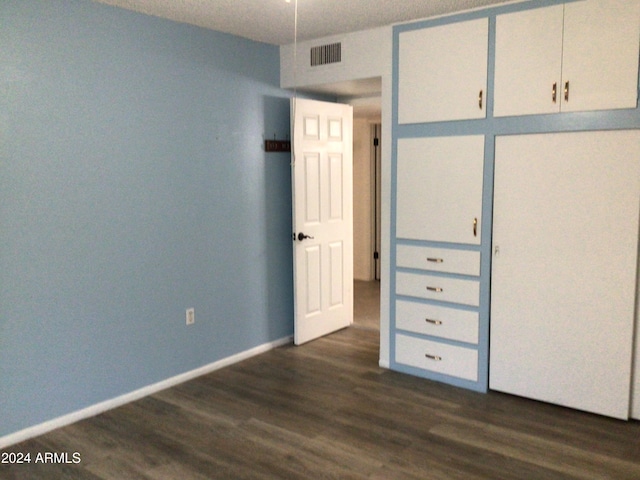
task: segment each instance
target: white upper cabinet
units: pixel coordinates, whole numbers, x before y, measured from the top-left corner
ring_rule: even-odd
[[[494,116],[520,115],[627,108],[635,108],[637,104],[638,66],[640,39],[640,0],[588,0],[497,16],[496,26],[496,56],[494,90]]]
[[[559,90],[562,55],[563,4],[547,8],[543,8],[498,16],[496,24],[496,57],[494,87],[494,116],[502,116],[524,114],[538,114],[559,112],[560,106],[560,95]],[[556,91],[554,95],[554,84]]]
[[[589,0],[584,2],[570,3],[565,5],[565,16],[562,81],[564,90],[568,84],[568,97],[563,93],[562,111],[574,111],[631,108],[635,108],[637,104],[639,47],[640,43],[640,0]]]
[[[410,138],[399,139],[397,149],[397,233],[398,238],[461,243],[479,245],[481,241],[481,225],[484,149],[484,135],[473,136]]]
[[[486,113],[487,58],[488,52],[488,18],[410,31],[402,32],[399,37],[398,110],[398,122],[401,124],[484,118]]]

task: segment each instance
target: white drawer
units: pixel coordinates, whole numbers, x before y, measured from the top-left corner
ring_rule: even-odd
[[[397,294],[442,301],[451,302],[474,306],[479,306],[479,282],[476,280],[459,279],[403,272],[396,273],[396,292]]]
[[[396,262],[397,266],[460,274],[480,276],[480,252],[474,251],[427,247],[419,246],[400,245],[397,247]]]
[[[449,345],[433,341],[397,334],[395,343],[396,349],[395,356],[396,362],[426,370],[457,377],[477,382],[478,356],[477,350],[471,348]]]
[[[465,342],[474,344],[478,344],[479,316],[477,312],[455,309],[436,305],[432,305],[400,300],[396,302],[396,328],[423,334]]]

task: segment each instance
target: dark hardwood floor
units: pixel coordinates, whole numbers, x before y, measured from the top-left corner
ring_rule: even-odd
[[[354,327],[299,347],[285,346],[111,411],[8,448],[5,452],[31,452],[32,461],[39,452],[79,453],[81,461],[77,464],[0,465],[0,479],[304,479],[505,479],[640,479],[640,423],[620,421],[497,393],[479,394],[378,368],[378,331]]]

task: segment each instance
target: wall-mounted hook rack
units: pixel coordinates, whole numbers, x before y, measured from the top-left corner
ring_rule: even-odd
[[[279,140],[273,139],[275,140],[265,140],[264,148],[266,152],[291,152],[291,140]]]

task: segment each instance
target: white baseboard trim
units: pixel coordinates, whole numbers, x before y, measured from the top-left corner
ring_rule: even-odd
[[[263,344],[190,371],[175,376],[106,401],[101,402],[82,409],[7,435],[0,438],[0,450],[13,445],[87,418],[89,418],[152,394],[244,360],[278,347],[291,343],[293,337],[289,336]]]
[[[382,368],[389,369],[390,367],[389,361],[386,359],[379,359],[379,366]]]

